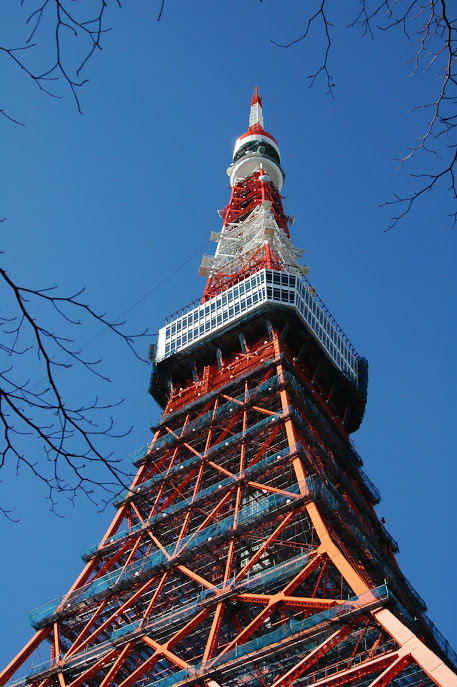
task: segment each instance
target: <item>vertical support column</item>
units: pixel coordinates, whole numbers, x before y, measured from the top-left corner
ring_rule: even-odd
[[[334,399],[336,391],[336,386],[337,385],[333,384],[325,401],[325,402],[327,405],[333,403],[333,399]]]
[[[239,335],[239,339],[241,347],[243,354],[247,354],[249,351],[244,334],[242,333],[244,332],[240,332]]]
[[[297,480],[299,485],[300,493],[305,495],[306,491],[306,484],[305,486],[306,475],[303,464],[299,456],[296,453],[292,461]],[[286,411],[290,404],[288,393],[284,385],[284,369],[282,364],[278,363],[276,366],[277,373],[281,389],[280,394],[282,411]],[[294,425],[290,417],[284,422],[289,448],[295,447],[298,442],[298,439]],[[269,323],[272,330],[272,338],[274,346],[275,357],[279,358],[281,351],[278,334],[273,330],[271,323],[267,322],[267,326]]]
[[[266,241],[265,246],[266,263],[265,265],[267,269],[273,269],[273,265],[272,263],[270,246],[268,241]]]
[[[302,358],[306,350],[306,343],[303,343],[295,359],[295,360],[300,361]]]
[[[342,421],[343,426],[345,426],[348,421],[349,421],[350,417],[351,410],[351,406],[348,404],[345,409],[344,414]]]
[[[209,388],[210,374],[210,367],[211,366],[207,365],[204,368],[203,374],[202,389],[202,394],[204,395],[208,392]]]
[[[316,368],[312,378],[311,380],[311,384],[314,385],[317,381],[320,373],[321,367],[320,363]]]
[[[282,340],[285,340],[285,338],[290,329],[290,321],[287,321],[281,332],[280,337],[278,337]]]
[[[55,661],[58,662],[60,658],[60,647],[58,631],[58,626],[57,622],[53,622],[53,638],[52,651],[52,655]]]
[[[315,503],[306,503],[306,509],[320,540],[322,553],[326,553],[356,594],[361,594],[369,590],[369,588],[357,571],[353,568],[333,541],[323,522]],[[295,456],[292,462],[301,493],[307,493],[305,484],[306,474],[303,464],[299,456]],[[295,446],[298,442],[297,432],[292,421],[289,417],[285,422],[285,426],[289,447]],[[289,396],[285,386],[280,392],[282,411],[286,410],[290,404]],[[281,351],[279,337],[275,332],[273,337],[275,356],[279,358]],[[276,365],[281,387],[284,382],[284,369],[282,363]]]

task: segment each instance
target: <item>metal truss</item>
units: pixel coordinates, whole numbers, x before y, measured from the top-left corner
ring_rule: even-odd
[[[290,238],[287,218],[284,212],[280,194],[261,168],[232,188],[230,203],[224,211],[224,223],[221,233],[212,233],[212,237],[218,244],[214,256],[204,256],[199,274],[209,277],[203,300],[207,300],[224,289],[230,286],[244,274],[250,274],[253,270],[265,267],[280,270],[287,268],[301,274],[308,274],[308,268],[298,265],[297,259],[303,257],[303,249],[296,249]]]
[[[369,491],[347,436],[332,422],[330,406],[316,399],[316,390],[294,361],[280,331],[270,325],[264,337],[202,371],[196,378],[173,392],[147,452],[137,460],[138,473],[130,488],[118,501],[118,511],[103,540],[85,553],[86,567],[67,594],[30,614],[37,634],[0,676],[2,687],[42,642],[50,643],[50,659],[11,684],[38,687],[205,685],[209,687],[246,684],[267,686],[312,685],[456,685],[457,679],[444,662],[416,636],[408,619],[408,611],[419,613],[416,600],[396,567],[392,548],[374,511]]]
[[[361,687],[457,687],[456,660],[424,614],[424,604],[402,575],[395,559],[396,545],[373,510],[380,496],[365,474],[347,433],[360,425],[366,399],[358,385],[333,363],[324,342],[277,303],[268,311],[247,312],[235,323],[221,320],[221,328],[182,350],[175,349],[156,361],[153,389],[165,408],[151,443],[133,458],[138,471],[131,487],[114,502],[118,510],[102,541],[83,552],[84,568],[69,592],[30,613],[36,634],[0,675],[0,687],[169,687],[183,685],[214,687],[356,686]],[[212,237],[218,244],[215,256],[206,256],[200,272],[209,277],[203,300],[209,300],[256,270],[307,271],[296,262],[302,254],[292,243],[279,191],[283,178],[277,144],[263,129],[260,95],[256,89],[251,105],[250,129],[236,143],[232,175],[235,180],[221,233]],[[31,668],[30,664],[41,646],[50,645],[50,659]],[[325,326],[324,312],[315,306],[312,316]],[[22,668],[26,675],[8,683]],[[326,325],[326,337],[338,341]],[[242,169],[251,171],[240,179]],[[271,177],[281,180],[277,188]]]

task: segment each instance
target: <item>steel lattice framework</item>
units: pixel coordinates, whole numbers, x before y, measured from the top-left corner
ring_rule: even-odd
[[[379,493],[364,473],[349,436],[361,423],[366,399],[366,362],[356,354],[304,278],[290,237],[279,193],[279,157],[268,146],[272,137],[263,130],[261,102],[256,90],[251,106],[250,128],[236,145],[231,198],[215,257],[204,260],[203,271],[209,278],[203,302],[168,323],[160,335],[150,392],[165,407],[151,443],[133,457],[138,472],[130,488],[116,500],[117,514],[101,542],[84,552],[85,568],[67,594],[30,613],[36,635],[0,676],[2,687],[42,642],[50,642],[51,658],[9,685],[39,687],[105,687],[197,685],[211,687],[253,685],[261,687],[358,685],[367,687],[457,685],[455,655],[425,615],[425,605],[401,573],[395,559],[396,544],[375,514]],[[237,180],[241,163],[247,174]]]

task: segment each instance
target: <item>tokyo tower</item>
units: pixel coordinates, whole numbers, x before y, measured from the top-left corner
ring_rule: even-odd
[[[170,318],[159,333],[149,391],[164,410],[150,444],[132,456],[137,473],[130,488],[115,500],[116,514],[102,541],[83,552],[85,567],[69,591],[29,614],[35,635],[0,675],[0,687],[173,687],[231,687],[338,686],[457,687],[457,656],[425,614],[425,604],[400,571],[395,556],[397,545],[379,520],[374,507],[381,497],[367,476],[349,437],[362,422],[367,397],[368,361],[360,357],[306,278],[307,268],[299,263],[304,252],[294,246],[289,230],[294,219],[285,214],[280,195],[284,180],[278,143],[264,128],[261,99],[256,88],[252,99],[248,131],[237,140],[229,173],[231,192],[229,203],[221,212],[222,229],[210,235],[216,246],[214,255],[204,255],[199,273],[208,279],[202,298]],[[49,650],[49,659],[22,672],[37,648]]]

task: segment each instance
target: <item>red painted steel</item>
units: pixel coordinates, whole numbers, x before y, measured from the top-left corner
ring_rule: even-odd
[[[38,633],[0,675],[2,687],[38,647],[50,646],[50,661],[37,667],[19,685],[34,687],[107,687],[196,685],[240,687],[247,684],[271,687],[306,684],[336,686],[357,683],[372,675],[371,687],[393,684],[400,674],[411,687],[434,684],[457,687],[457,678],[443,661],[444,656],[424,616],[420,600],[403,577],[395,561],[393,546],[374,510],[373,488],[364,475],[344,424],[349,405],[334,400],[349,385],[318,344],[307,354],[311,335],[304,325],[281,311],[245,317],[236,332],[221,330],[201,344],[157,365],[170,389],[162,416],[130,489],[119,499],[117,515],[99,545],[85,552],[87,564],[68,593],[32,615]],[[224,210],[225,228],[244,219],[264,201],[270,201],[276,224],[289,237],[287,220],[278,189],[261,181],[261,168],[233,187],[229,206]],[[204,301],[258,269],[284,270],[267,241],[236,274],[217,274],[208,280]],[[262,105],[257,90],[252,105]]]

